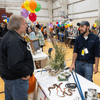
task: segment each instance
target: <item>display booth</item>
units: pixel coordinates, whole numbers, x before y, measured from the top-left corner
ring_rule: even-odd
[[[84,100],[86,99],[81,99],[81,97],[77,87],[74,89],[70,89],[73,91],[69,91],[68,88],[65,87],[67,83],[75,83],[73,76],[69,71],[69,70],[66,71],[65,69],[64,72],[67,72],[71,74],[71,76],[67,79],[69,80],[63,81],[59,81],[57,80],[57,76],[58,76],[60,75],[55,76],[51,76],[47,73],[49,72],[43,71],[41,76],[41,72],[39,72],[35,73],[35,76],[37,80],[37,89],[36,94],[35,96],[36,100]],[[82,92],[85,98],[87,91],[88,93],[90,89],[92,89],[96,90],[96,94],[99,95],[100,91],[100,87],[93,83],[89,81],[83,77],[77,74],[78,79],[81,87]],[[61,93],[61,90],[66,92],[65,93],[64,95],[62,91]],[[55,84],[55,88],[52,88],[49,90],[50,87],[54,87]],[[56,85],[60,85],[60,89],[59,87],[56,87]],[[98,99],[93,99],[94,100],[100,100]],[[87,100],[91,100],[91,99],[87,99]],[[63,73],[62,71],[60,74]],[[89,92],[88,95],[90,95]],[[37,71],[36,69],[35,71]]]

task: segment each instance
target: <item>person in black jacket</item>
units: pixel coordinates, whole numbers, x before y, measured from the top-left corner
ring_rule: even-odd
[[[3,30],[5,26],[3,23],[0,25],[0,36],[1,38],[3,34]]]
[[[7,27],[9,31],[4,35],[1,41],[1,72],[2,72],[1,76],[5,83],[5,100],[28,100],[28,92],[29,84],[28,80],[33,73],[34,69],[33,60],[30,51],[28,50],[27,43],[22,37],[21,34],[26,33],[27,24],[24,18],[25,17],[12,15],[10,18],[9,22]]]
[[[2,32],[2,37],[5,35],[8,30],[7,28],[7,24],[6,24]]]
[[[1,48],[0,50],[0,77],[1,75]],[[1,36],[0,38],[0,49],[1,47]]]

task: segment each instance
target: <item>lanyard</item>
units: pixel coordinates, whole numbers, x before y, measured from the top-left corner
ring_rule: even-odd
[[[83,40],[82,38],[84,45],[83,43],[83,48],[86,48],[87,46],[88,40],[89,40],[89,36],[88,34],[88,38],[86,41],[85,39],[82,35]]]

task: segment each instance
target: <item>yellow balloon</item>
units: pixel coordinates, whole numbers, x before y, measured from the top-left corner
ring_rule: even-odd
[[[95,22],[94,27],[97,27],[97,23],[96,24]]]
[[[25,9],[29,11],[30,10],[29,5],[29,1],[27,0],[25,1],[24,2]]]
[[[67,24],[67,27],[71,26],[69,25],[71,24]]]
[[[7,19],[2,20],[7,23]]]
[[[37,12],[34,10],[33,12],[30,8],[30,12],[33,13]]]
[[[7,24],[7,19],[5,21]]]

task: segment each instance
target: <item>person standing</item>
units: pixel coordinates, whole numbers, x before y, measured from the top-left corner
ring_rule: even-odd
[[[73,58],[72,63],[70,67],[70,71],[72,71],[72,69],[75,69],[75,72],[79,74],[89,80],[92,81],[93,70],[94,71],[94,73],[97,73],[98,71],[99,55],[99,38],[98,36],[94,34],[89,31],[90,25],[88,21],[82,21],[82,22],[77,24],[80,26],[80,30],[81,34],[77,37],[75,42],[74,49]],[[93,69],[93,65],[95,62],[95,65],[94,69]]]
[[[44,38],[47,39],[47,30],[46,26],[43,27],[44,31]]]
[[[3,32],[5,25],[2,23],[0,26],[0,38],[2,38]]]
[[[40,29],[40,25],[38,23],[35,28],[36,32],[36,38],[40,39],[39,40],[40,46],[42,49],[43,52],[43,47],[45,44],[44,36],[43,35],[41,31],[42,30],[38,30]]]
[[[30,37],[30,40],[32,40],[36,39],[35,33],[32,28],[33,27],[29,27],[28,29],[28,33]]]
[[[30,77],[31,75],[32,77],[34,69],[33,60],[30,51],[28,50],[27,43],[22,37],[21,35],[24,33],[26,33],[27,24],[24,18],[24,17],[16,15],[12,15],[9,20],[7,27],[9,31],[4,35],[1,41],[1,74],[2,72],[1,76],[5,83],[5,100],[28,100],[28,95],[29,81],[28,81]]]

